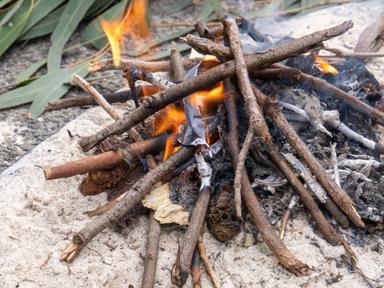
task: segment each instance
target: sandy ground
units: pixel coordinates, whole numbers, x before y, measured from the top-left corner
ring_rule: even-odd
[[[72,264],[68,265],[59,261],[59,253],[69,242],[73,233],[80,229],[90,221],[83,212],[92,209],[105,201],[106,196],[83,197],[77,189],[81,179],[79,176],[61,180],[45,181],[41,170],[38,166],[59,164],[72,159],[76,159],[84,155],[74,140],[69,138],[67,129],[75,135],[85,135],[97,130],[108,121],[107,115],[96,107],[87,111],[78,118],[69,123],[57,133],[39,145],[30,153],[0,175],[0,287],[127,287],[131,284],[135,287],[140,287],[143,262],[140,255],[145,253],[146,217],[135,218],[128,227],[119,233],[108,229],[100,234],[86,247]],[[204,239],[211,260],[214,264],[224,287],[369,287],[366,281],[359,273],[351,271],[344,260],[342,248],[330,246],[314,232],[306,215],[299,215],[289,225],[285,242],[298,258],[313,267],[312,273],[308,276],[298,278],[290,274],[280,267],[265,245],[260,241],[249,247],[243,247],[244,234],[240,234],[237,238],[226,244],[219,243],[206,232]],[[263,24],[271,31],[277,26],[280,34],[292,32],[294,37],[350,19],[354,21],[355,27],[337,40],[330,41],[329,46],[335,46],[347,49],[353,48],[359,34],[365,26],[383,12],[384,5],[383,1],[375,0],[328,8],[311,13],[297,16],[275,26]],[[376,287],[383,287],[384,279],[383,261],[384,241],[377,235],[371,235],[364,246],[351,245],[358,256],[358,265],[368,277],[380,280],[370,283]],[[177,237],[182,235],[180,231],[165,230],[162,236],[156,287],[172,287],[170,280],[170,270],[175,259]],[[370,66],[377,76],[382,77],[377,68],[383,66],[381,61],[374,61]],[[211,287],[209,282],[203,275],[203,287]],[[185,287],[191,287],[190,283]]]

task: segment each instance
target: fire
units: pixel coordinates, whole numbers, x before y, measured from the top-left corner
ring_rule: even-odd
[[[121,44],[124,37],[129,36],[135,39],[142,39],[148,37],[149,33],[149,26],[147,22],[146,16],[147,6],[147,0],[131,0],[129,7],[127,11],[122,20],[111,20],[113,21],[102,20],[101,23],[102,28],[108,39],[112,52],[115,66],[118,67],[120,66],[121,58]]]
[[[330,64],[324,59],[318,55],[314,55],[314,60],[317,65],[317,66],[322,73],[335,75],[339,73],[337,69],[333,66]]]
[[[179,107],[174,104],[170,104],[160,111],[155,118],[154,125],[154,135],[158,135],[166,132],[171,133],[166,142],[163,159],[166,159],[178,150],[180,146],[177,142],[177,136],[180,131],[181,126],[186,123],[186,115],[183,108]],[[212,88],[198,91],[190,95],[186,100],[192,105],[198,108],[202,116],[207,116],[212,108],[217,107],[217,104],[225,99],[224,86],[223,81],[216,83]],[[201,68],[208,69],[218,64],[219,62],[216,57],[213,56],[209,57],[205,57],[204,61],[201,64]],[[208,144],[214,143],[218,135],[211,135],[207,133],[206,137]]]
[[[216,84],[210,89],[201,90],[194,93],[188,98],[188,101],[193,105],[198,108],[203,116],[207,115],[209,110],[211,107],[213,105],[224,100],[225,99],[224,86],[223,81],[221,81]]]

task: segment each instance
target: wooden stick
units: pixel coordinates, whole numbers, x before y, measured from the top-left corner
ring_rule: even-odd
[[[112,119],[116,121],[120,119],[120,115],[119,114],[105,99],[93,86],[80,76],[76,74],[73,77],[73,82],[80,86],[82,89],[89,93],[91,97],[93,97],[96,102],[110,115]],[[138,132],[134,128],[129,131],[128,132],[129,136],[135,141],[141,141],[143,140]]]
[[[199,195],[191,216],[187,230],[179,246],[180,256],[173,267],[171,275],[172,283],[180,287],[184,285],[188,277],[193,255],[197,242],[199,236],[201,232],[204,222],[208,206],[211,193],[211,183],[210,185],[212,169],[206,161],[200,152],[195,155],[200,177],[201,183]]]
[[[340,182],[340,177],[339,173],[337,157],[336,148],[337,143],[333,143],[331,146],[331,152],[332,164],[334,172],[334,180],[337,185],[341,187]]]
[[[252,220],[260,233],[261,233],[263,239],[272,252],[276,257],[279,263],[286,269],[292,273],[299,276],[308,273],[309,267],[305,264],[296,258],[277,235],[272,225],[269,223],[264,211],[252,188],[250,181],[247,175],[243,173],[242,178],[242,188],[241,190],[243,201],[250,213]],[[227,95],[225,102],[229,128],[229,132],[223,131],[224,140],[231,157],[233,169],[235,172],[238,161],[238,156],[240,151],[238,141],[238,123],[236,111],[235,94],[236,93],[230,79],[226,79],[225,84]]]
[[[304,73],[297,69],[289,67],[279,64],[278,67],[283,70],[273,69],[268,69],[261,71],[257,71],[253,72],[253,76],[260,78],[275,79],[287,79],[294,80],[301,83],[305,82],[313,88],[321,93],[328,93],[351,105],[351,106],[374,120],[384,126],[384,112],[365,103],[356,97],[340,89],[323,79]],[[187,37],[181,39],[198,51],[202,53],[208,53],[219,57],[223,57],[227,59],[232,59],[233,57],[232,52],[228,48],[207,39],[203,39],[192,35],[187,35]]]
[[[195,25],[196,32],[200,35],[200,37],[204,38],[208,38],[209,39],[214,40],[215,36],[212,32],[208,27],[206,23],[200,20],[199,20]]]
[[[97,105],[97,102],[90,96],[85,96],[77,95],[75,96],[71,96],[61,99],[50,101],[44,111],[50,111],[73,107],[79,107],[84,106]],[[130,91],[123,91],[119,92],[112,93],[102,95],[109,103],[125,102],[131,99],[131,95]]]
[[[289,218],[292,210],[297,203],[298,202],[298,198],[295,194],[291,199],[289,204],[286,210],[281,219],[280,232],[280,239],[283,239],[286,231],[286,227],[288,223]]]
[[[241,178],[244,172],[245,174],[246,172],[245,167],[245,163],[248,153],[250,147],[254,136],[254,132],[253,128],[249,127],[248,130],[246,137],[244,141],[242,149],[240,150],[235,176],[234,184],[235,196],[234,201],[235,199],[235,205],[237,217],[240,219],[242,218],[241,213]]]
[[[140,157],[150,154],[156,154],[162,150],[168,137],[167,133],[151,139],[133,143],[128,145],[127,147],[119,151],[108,151],[99,154],[68,162],[62,165],[51,167],[43,167],[43,170],[46,180],[71,177],[76,175],[83,174],[103,169],[110,169],[115,167],[120,164],[125,160],[132,165],[138,162]]]
[[[192,280],[193,288],[201,288],[201,276],[203,272],[201,265],[201,259],[199,254],[197,248],[195,248],[192,260],[191,271]]]
[[[157,263],[161,233],[161,229],[160,225],[154,217],[154,214],[151,210],[149,217],[149,221],[147,237],[146,250],[146,256],[144,262],[144,267],[142,283],[141,288],[153,288],[155,283],[155,279],[157,266]]]
[[[335,245],[340,242],[339,236],[323,215],[316,203],[306,188],[302,184],[280,153],[276,145],[272,142],[272,138],[265,120],[261,112],[261,109],[253,93],[251,85],[249,81],[246,64],[243,57],[237,25],[233,19],[225,19],[224,23],[236,64],[236,74],[239,84],[240,91],[241,91],[245,101],[246,110],[249,118],[250,125],[254,130],[256,135],[260,137],[263,142],[266,146],[269,153],[272,159],[280,170],[283,172],[287,179],[299,194],[304,204],[312,215],[324,237],[330,243]]]
[[[79,86],[84,90],[90,94],[90,96],[94,98],[94,99],[115,121],[119,119],[120,117],[119,113],[113,108],[97,90],[88,82],[80,76],[76,74],[73,77],[73,82]]]
[[[88,151],[109,136],[115,134],[122,133],[145,119],[167,105],[183,98],[199,89],[207,88],[218,82],[235,74],[235,65],[234,61],[229,61],[220,65],[214,67],[202,73],[190,80],[184,81],[177,85],[167,89],[152,96],[146,97],[143,105],[136,109],[127,116],[103,129],[97,133],[86,137],[82,137],[79,143],[83,150]],[[262,54],[255,54],[246,56],[246,63],[249,70],[259,69],[284,59],[292,55],[304,52],[324,41],[337,36],[348,30],[353,26],[352,22],[348,21],[340,25],[310,34],[273,48]]]
[[[233,58],[230,48],[224,46],[213,41],[209,39],[199,37],[192,34],[189,34],[184,37],[180,37],[180,40],[189,45],[193,48],[198,52],[202,54],[209,54],[217,56],[219,58],[229,59]]]
[[[61,255],[60,260],[70,262],[74,260],[74,259],[85,245],[90,241],[100,232],[125,215],[136,206],[140,204],[143,198],[155,184],[159,182],[163,179],[175,169],[191,158],[194,152],[194,148],[182,147],[181,149],[157,166],[134,184],[130,190],[126,192],[126,194],[112,209],[107,211],[96,219],[91,221],[90,223],[73,236],[72,242],[65,248]]]
[[[304,73],[297,69],[288,67],[283,65],[279,64],[277,69],[273,71],[267,69],[267,71],[262,71],[253,73],[253,76],[263,79],[267,78],[270,79],[292,80],[299,83],[305,83],[310,86],[315,90],[320,93],[324,93],[328,95],[332,95],[348,104],[353,108],[359,111],[367,116],[376,122],[384,126],[384,112],[381,111],[367,104],[359,99],[353,95],[346,92],[340,89],[323,79],[313,76]]]
[[[369,139],[358,133],[354,130],[350,128],[342,122],[340,120],[340,116],[338,110],[331,110],[323,112],[321,117],[323,122],[342,133],[348,138],[359,143],[365,147],[372,150],[382,154],[384,153],[384,146],[374,141]],[[281,106],[286,109],[299,114],[303,118],[299,120],[306,122],[310,120],[306,112],[302,109],[296,106],[289,103],[283,102],[280,101]]]
[[[176,43],[172,41],[171,50],[171,70],[172,80],[176,82],[179,82],[183,80],[185,74],[185,70],[183,65],[182,58],[180,53],[177,49]]]
[[[349,220],[336,204],[329,198],[324,189],[320,186],[307,167],[297,159],[294,155],[289,153],[285,153],[284,156],[286,160],[290,163],[293,168],[302,178],[306,183],[309,188],[314,194],[317,198],[325,207],[335,220],[343,226],[343,228],[349,228]]]
[[[197,248],[204,265],[207,273],[211,280],[212,284],[214,288],[220,288],[220,282],[218,277],[215,271],[213,266],[210,262],[206,253],[206,249],[201,235],[200,235],[197,242]]]
[[[298,135],[294,129],[285,117],[278,106],[278,101],[272,102],[266,108],[267,113],[273,120],[303,161],[309,168],[316,177],[319,182],[330,195],[334,201],[349,218],[353,223],[359,227],[363,227],[365,226],[356,210],[352,201],[345,191],[342,190],[331,178]],[[259,102],[263,103],[264,100],[268,101],[269,98],[258,89],[254,87],[255,94]]]
[[[100,60],[92,63],[88,70],[91,72],[97,72],[101,71],[126,69],[132,66],[136,66],[140,69],[144,71],[150,72],[169,71],[171,67],[170,61],[145,61],[133,59],[128,59],[122,58],[120,67],[115,67],[113,59],[109,57],[109,59]],[[182,59],[182,62],[185,68],[189,68],[198,63],[201,59]]]

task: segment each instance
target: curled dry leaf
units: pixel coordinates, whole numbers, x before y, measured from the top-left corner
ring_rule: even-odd
[[[154,218],[162,224],[168,224],[173,223],[181,225],[187,225],[189,216],[187,211],[181,206],[177,204],[172,203],[170,199],[170,190],[167,182],[151,191],[143,200],[142,202],[144,206],[153,210],[154,210]]]
[[[379,50],[382,46],[384,43],[384,15],[382,15],[374,22],[364,29],[359,38],[355,48],[355,52],[375,52]]]

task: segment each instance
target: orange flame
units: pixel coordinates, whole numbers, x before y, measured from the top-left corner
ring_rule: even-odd
[[[200,90],[192,94],[188,99],[188,100],[191,104],[192,105],[198,108],[203,116],[207,115],[209,110],[213,105],[217,104],[225,99],[224,86],[223,81],[221,81],[216,84],[210,89]]]
[[[169,136],[166,141],[165,146],[163,157],[163,160],[165,160],[169,158],[172,154],[176,152],[181,148],[180,145],[175,146],[176,143],[177,145],[177,134],[175,133]]]
[[[314,55],[314,60],[317,65],[317,66],[322,73],[335,75],[339,73],[339,72],[335,67],[330,64],[324,59],[318,55]]]
[[[115,66],[119,68],[121,61],[121,42],[125,36],[129,36],[132,38],[137,38],[141,39],[147,37],[149,34],[149,26],[147,22],[146,16],[147,6],[147,0],[131,0],[129,7],[126,14],[121,21],[117,20],[108,21],[104,20],[101,21],[101,25],[103,30],[106,35],[111,47],[112,52]]]
[[[165,133],[165,132],[172,133],[168,138],[166,142],[163,160],[166,159],[178,150],[180,146],[177,142],[177,135],[180,131],[180,127],[186,122],[186,116],[184,110],[178,107],[174,104],[170,104],[160,111],[154,121],[154,135]],[[205,116],[209,114],[211,108],[217,107],[217,104],[225,99],[224,86],[223,80],[210,88],[198,91],[189,96],[187,99],[193,106],[197,107],[203,116]],[[212,56],[204,57],[204,61],[201,63],[202,68],[211,68],[219,63],[216,57]],[[212,144],[216,139],[214,135],[207,133],[206,137],[208,144]]]

